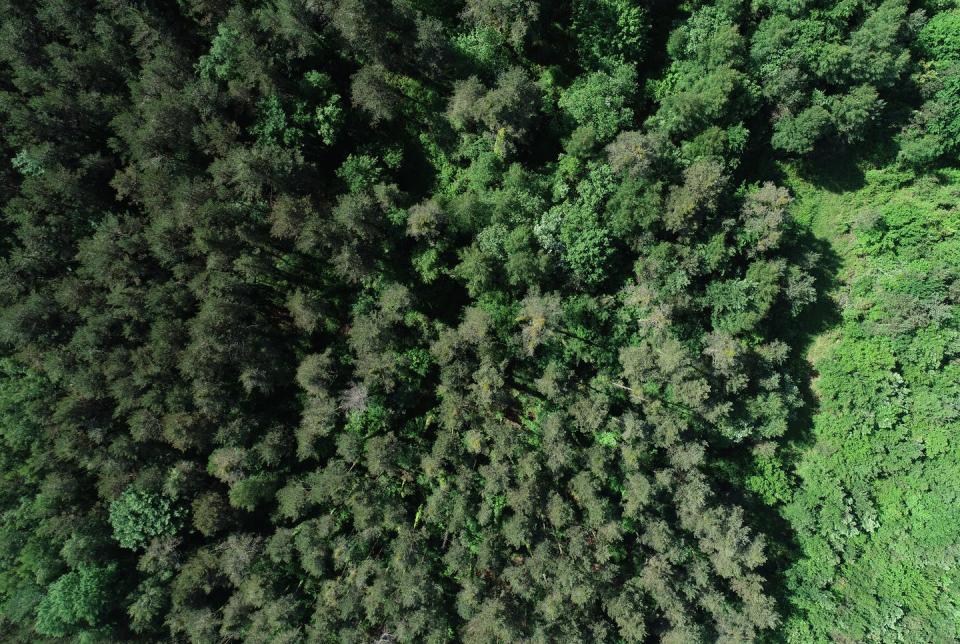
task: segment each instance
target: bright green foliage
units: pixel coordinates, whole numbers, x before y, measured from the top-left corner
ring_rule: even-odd
[[[173,536],[179,530],[181,512],[173,506],[170,499],[164,496],[130,487],[110,506],[110,521],[115,539],[123,548],[136,549],[143,548],[152,538]]]
[[[544,214],[534,231],[540,244],[547,250],[560,256],[579,280],[586,284],[597,284],[607,277],[607,269],[613,250],[610,232],[601,223],[598,213],[602,211],[603,203],[612,191],[613,178],[607,165],[597,164],[591,167],[587,176],[578,183],[573,194],[565,200]],[[564,191],[570,189],[565,181],[557,186],[555,190]]]
[[[452,47],[461,54],[470,59],[472,63],[478,67],[488,70],[495,70],[504,68],[509,66],[509,55],[504,47],[504,40],[498,31],[488,28],[478,27],[470,31],[459,33],[452,38]]]
[[[381,175],[381,169],[376,158],[369,155],[349,155],[337,171],[337,176],[345,182],[352,193],[372,187],[379,179]]]
[[[240,33],[225,23],[221,23],[218,27],[217,33],[212,41],[209,53],[202,57],[198,63],[197,70],[204,77],[226,80],[232,77],[241,71],[239,67],[239,52],[240,46],[238,42],[241,37]]]
[[[294,114],[288,115],[278,96],[274,94],[262,99],[258,104],[258,118],[252,129],[252,133],[261,144],[277,144],[289,147],[297,147],[301,142],[304,134],[299,125],[304,124],[307,120],[303,105],[296,105]]]
[[[949,66],[941,66],[932,70],[924,79],[933,92],[932,98],[921,106],[910,123],[902,131],[899,142],[900,146],[900,159],[907,164],[919,167],[928,167],[941,159],[950,158],[960,147],[957,142],[960,138],[960,60],[950,62]]]
[[[934,13],[920,31],[917,37],[917,43],[921,52],[928,60],[939,61],[951,61],[960,60],[960,8]]]
[[[706,293],[713,307],[713,329],[735,335],[753,327],[768,314],[779,291],[778,283],[780,278],[781,267],[771,262],[755,262],[750,265],[742,279],[728,280],[713,283]]]
[[[568,89],[561,94],[558,104],[579,125],[592,127],[599,141],[609,140],[619,131],[631,123],[633,115],[630,105],[633,94],[636,90],[636,71],[632,64],[619,64],[609,72],[595,72],[585,77],[578,78]]]
[[[842,326],[821,338],[814,364],[820,375],[815,384],[821,406],[814,420],[814,442],[796,468],[802,484],[785,512],[799,535],[803,556],[793,567],[789,578],[791,598],[798,611],[788,624],[788,634],[797,641],[816,641],[839,637],[857,641],[934,641],[960,638],[955,612],[960,596],[948,573],[957,563],[960,528],[947,511],[960,503],[960,452],[956,443],[960,418],[947,402],[960,393],[956,359],[960,352],[960,310],[954,303],[950,284],[959,278],[960,244],[955,236],[960,217],[952,202],[960,183],[960,173],[952,170],[939,181],[929,178],[913,181],[890,170],[869,171],[865,188],[835,198],[803,187],[802,205],[822,232],[851,228],[849,242],[837,237],[838,249],[847,262]]]
[[[333,82],[330,76],[321,72],[311,71],[305,77],[309,85],[320,92],[320,97],[314,115],[316,131],[321,141],[326,145],[332,145],[335,141],[339,131],[343,124],[344,112],[340,95],[335,92]]]
[[[88,627],[97,627],[111,606],[112,585],[116,575],[116,566],[84,566],[61,577],[51,584],[46,594],[38,605],[36,619],[36,631],[41,635],[52,637],[67,637],[81,633]]]
[[[743,71],[747,42],[730,13],[721,6],[705,5],[694,11],[689,20],[671,33],[668,43],[671,63],[663,77],[653,83],[653,90],[661,105],[651,119],[651,125],[671,136],[684,135],[690,140],[698,134],[713,129],[737,126],[755,110],[760,88]]]
[[[574,0],[571,28],[577,39],[578,55],[582,66],[587,69],[620,63],[639,64],[643,57],[649,35],[646,10],[640,5],[630,0]]]
[[[315,116],[316,122],[317,132],[320,137],[321,141],[327,145],[331,145],[335,141],[338,129],[342,120],[343,110],[340,105],[340,100],[339,95],[333,95],[328,98],[326,103],[316,108]]]

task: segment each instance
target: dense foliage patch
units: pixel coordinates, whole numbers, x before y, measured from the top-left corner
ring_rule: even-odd
[[[793,600],[805,611],[790,623],[798,640],[824,640],[840,634],[858,641],[914,640],[933,641],[960,637],[954,614],[960,598],[952,579],[957,563],[960,526],[950,518],[960,499],[960,464],[956,442],[958,419],[960,332],[956,291],[960,272],[960,243],[958,239],[960,176],[955,169],[917,180],[892,169],[868,171],[864,187],[839,197],[811,194],[805,201],[814,223],[833,237],[844,260],[843,283],[837,293],[843,322],[815,347],[819,407],[813,430],[814,441],[796,467],[801,484],[787,510],[804,552],[789,577]]]
[[[956,172],[942,169],[960,150],[957,9],[953,2],[721,0],[714,2],[337,0],[141,3],[0,0],[0,431],[0,630],[12,640],[251,642],[550,642],[918,640],[958,637],[951,572],[956,562],[954,424]],[[889,165],[847,202],[825,200],[835,179],[815,170],[839,150],[852,159],[870,152]],[[835,251],[857,269],[842,275],[839,326],[826,332]],[[856,213],[827,238],[855,240],[832,251],[809,233],[836,219],[824,204]],[[805,354],[813,333],[821,332],[813,391]]]

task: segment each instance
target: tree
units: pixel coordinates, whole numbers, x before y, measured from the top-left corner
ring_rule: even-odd
[[[353,104],[361,108],[369,114],[374,125],[384,121],[392,120],[398,113],[400,101],[400,97],[391,84],[389,73],[384,67],[377,65],[367,65],[360,69],[351,79],[351,96]]]
[[[581,0],[574,3],[571,29],[576,34],[578,55],[581,66],[586,70],[613,62],[637,64],[646,52],[647,41],[649,37],[649,28],[647,11],[643,7],[621,0]]]
[[[583,78],[579,78],[566,90],[561,94],[558,104],[579,125],[592,127],[601,142],[608,141],[622,129],[632,123],[633,113],[629,106],[636,88],[636,70],[632,64],[620,64],[608,72],[595,72]]]
[[[464,128],[476,123],[482,124],[488,133],[495,137],[495,147],[502,157],[507,150],[501,147],[514,145],[523,139],[533,125],[538,112],[540,91],[523,68],[515,66],[501,73],[494,88],[487,90],[475,76],[457,84],[447,110],[447,117],[455,127]]]
[[[882,92],[894,86],[906,71],[910,58],[904,36],[910,31],[907,3],[900,0],[887,0],[883,2],[872,2],[868,12],[839,12],[833,21],[807,8],[797,11],[775,10],[762,21],[752,39],[751,56],[754,67],[758,70],[763,93],[774,103],[774,135],[771,141],[775,147],[796,154],[810,153],[818,142],[837,134],[850,142],[857,142],[883,107]]]
[[[39,634],[49,637],[66,637],[99,627],[110,606],[110,587],[116,575],[116,566],[85,566],[64,575],[51,585],[38,606],[35,627]]]
[[[172,536],[179,530],[182,513],[164,496],[130,487],[116,500],[110,505],[110,522],[113,528],[114,536],[121,546],[131,549],[139,549],[146,545],[151,538]]]
[[[230,513],[226,502],[220,493],[213,491],[207,491],[195,498],[192,505],[192,518],[194,527],[203,535],[209,537],[214,535],[224,529],[229,523]]]
[[[520,1],[361,0],[139,3],[0,0],[0,113],[0,536],[0,630],[9,640],[146,641],[755,641],[769,638],[927,641],[957,635],[944,572],[956,562],[950,520],[955,393],[955,176],[944,169],[919,200],[863,209],[894,188],[918,190],[909,171],[867,171],[876,154],[855,164],[870,188],[848,201],[845,180],[819,198],[825,158],[811,153],[835,144],[880,145],[902,125],[900,156],[910,164],[939,164],[956,148],[954,8],[938,0],[913,13],[905,0],[640,3],[626,0]],[[809,333],[832,316],[803,309],[831,288],[831,249],[851,249],[836,304],[848,309],[828,342],[813,342],[818,378],[804,365]],[[822,244],[813,237],[836,230],[843,243]],[[833,218],[811,225],[823,203]]]
[[[467,0],[463,14],[465,18],[482,28],[488,28],[496,32],[517,51],[522,50],[529,30],[538,17],[539,13],[539,7],[537,3],[526,0],[518,2],[512,2],[504,0]]]

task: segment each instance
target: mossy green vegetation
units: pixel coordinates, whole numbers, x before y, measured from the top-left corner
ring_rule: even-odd
[[[891,166],[865,169],[862,187],[835,193],[793,177],[789,183],[798,195],[796,217],[829,242],[841,261],[837,288],[830,294],[841,317],[838,325],[816,340],[809,355],[816,375],[812,385],[818,403],[811,434],[796,466],[797,486],[783,511],[796,532],[802,555],[791,569],[787,581],[797,613],[785,624],[788,637],[795,641],[949,641],[960,637],[956,617],[960,594],[956,581],[960,524],[953,518],[960,501],[960,410],[956,405],[960,389],[960,170],[946,169],[918,176]]]

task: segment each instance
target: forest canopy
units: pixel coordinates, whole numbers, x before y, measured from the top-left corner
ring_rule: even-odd
[[[960,4],[951,0],[453,0],[183,0],[149,3],[102,0],[0,0],[0,633],[10,642],[761,642],[958,641],[960,531],[953,517],[960,504],[960,255]]]

